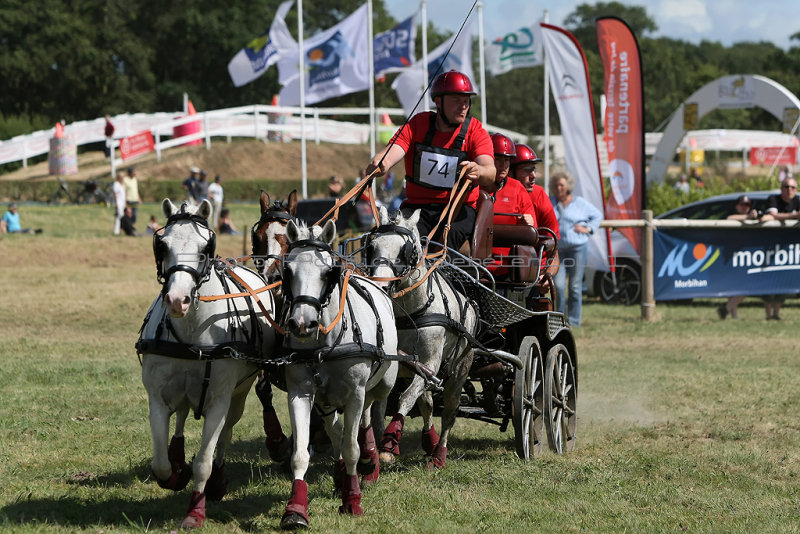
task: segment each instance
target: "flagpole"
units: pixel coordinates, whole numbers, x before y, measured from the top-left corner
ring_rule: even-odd
[[[486,97],[485,84],[485,72],[484,49],[484,35],[483,12],[483,1],[477,1],[477,9],[479,24],[479,68],[481,76],[480,87],[481,118],[481,122],[486,126],[487,122]]]
[[[307,177],[307,160],[306,143],[305,120],[304,61],[303,26],[303,0],[298,0],[298,30],[299,52],[299,77],[300,97],[301,141],[301,158],[302,180],[302,198],[308,198]]]
[[[369,118],[370,130],[369,134],[370,150],[370,155],[374,155],[376,150],[375,119],[375,88],[374,84],[375,80],[374,66],[373,33],[373,21],[372,0],[367,0],[368,40],[368,48],[369,78],[370,82],[369,89],[369,104],[370,114]]]
[[[547,61],[545,57],[544,66],[544,88],[543,92],[544,96],[544,180],[542,185],[549,194],[550,141],[549,106],[549,69]],[[545,23],[549,23],[549,15],[548,10],[544,10],[543,19]],[[545,54],[544,48],[542,53]]]
[[[422,31],[422,54],[423,88],[427,88],[429,83],[428,76],[428,71],[427,67],[428,63],[427,52],[427,13],[426,0],[421,0],[420,6]],[[428,98],[423,98],[423,107],[424,111],[429,111],[430,107],[429,108]]]

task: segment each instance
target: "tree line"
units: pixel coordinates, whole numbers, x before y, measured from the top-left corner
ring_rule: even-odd
[[[176,0],[168,3],[155,0],[40,0],[34,10],[26,0],[5,0],[0,8],[0,139],[52,126],[58,120],[74,121],[122,113],[173,111],[181,107],[183,93],[188,93],[198,111],[267,102],[280,90],[275,66],[254,82],[240,88],[234,87],[227,72],[227,63],[244,44],[266,31],[281,0],[263,0],[257,3],[241,0]],[[648,37],[659,29],[644,7],[601,2],[580,5],[563,21],[553,21],[573,32],[583,47],[589,66],[597,114],[604,75],[598,50],[594,20],[596,16],[615,15],[627,21],[639,39],[643,63],[645,99],[645,125],[648,132],[658,130],[685,98],[707,83],[725,74],[756,73],[774,79],[796,94],[800,91],[800,45],[784,50],[768,42],[745,42],[726,47],[717,42],[702,41],[699,45],[664,37]],[[543,68],[533,66],[486,79],[487,115],[491,124],[532,135],[544,132]],[[365,0],[304,0],[304,34],[308,36],[336,24]],[[759,109],[715,111],[701,121],[700,127],[779,130],[781,122]],[[399,102],[390,86],[395,75],[388,75],[385,82],[376,84],[376,105],[396,108]],[[373,0],[375,34],[396,25],[382,0]],[[366,106],[365,92],[322,102],[321,106]],[[450,36],[429,20],[429,51]],[[296,34],[297,14],[293,8],[286,17],[290,30]],[[558,116],[551,101],[551,130],[559,133]],[[479,103],[476,98],[472,112],[479,117]],[[417,52],[421,51],[421,31],[417,34]],[[473,59],[477,67],[477,42]],[[800,42],[800,32],[791,37]]]

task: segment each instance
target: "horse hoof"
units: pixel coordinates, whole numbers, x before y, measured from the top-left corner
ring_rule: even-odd
[[[206,507],[205,506],[206,498],[205,494],[195,491],[192,494],[187,514],[181,524],[181,529],[194,529],[203,527]]]
[[[192,476],[192,470],[184,464],[178,471],[173,470],[169,478],[165,480],[159,479],[153,472],[153,475],[157,483],[161,488],[171,490],[177,492],[183,490],[188,484]]]
[[[306,529],[309,527],[308,522],[301,514],[295,513],[286,513],[282,519],[280,525],[282,530],[289,530]]]
[[[188,530],[198,529],[203,527],[204,521],[201,519],[196,518],[192,516],[188,516],[181,522],[181,529]]]
[[[426,466],[427,471],[431,471],[445,468],[446,464],[447,448],[445,447],[437,446],[432,455],[429,461]]]
[[[348,504],[346,505],[341,505],[339,508],[339,513],[343,515],[363,516],[364,512],[362,508],[359,504]]]
[[[384,464],[391,465],[395,463],[397,457],[393,453],[385,451],[380,451],[379,456],[380,462]]]

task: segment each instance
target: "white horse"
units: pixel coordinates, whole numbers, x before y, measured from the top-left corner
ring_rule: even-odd
[[[287,228],[289,250],[283,264],[284,310],[282,316],[286,330],[285,347],[290,364],[286,367],[286,381],[294,444],[291,465],[294,477],[291,496],[282,519],[281,528],[308,527],[307,487],[304,477],[308,467],[309,422],[314,404],[321,410],[333,445],[335,457],[341,457],[335,469],[335,480],[341,489],[342,503],[340,513],[363,515],[357,468],[361,473],[376,477],[379,463],[370,426],[370,406],[374,401],[385,400],[394,384],[397,372],[397,362],[383,357],[397,355],[397,336],[391,299],[374,283],[360,276],[345,274],[331,248],[336,235],[335,222],[329,221],[325,226],[308,228],[302,223],[289,222]],[[343,412],[341,424],[337,420],[337,409]]]
[[[415,211],[408,220],[400,212],[391,220],[385,208],[380,209],[380,225],[368,234],[364,253],[369,274],[393,294],[401,350],[418,355],[420,363],[444,379],[443,408],[441,419],[442,437],[437,436],[432,419],[433,404],[430,392],[425,391],[425,378],[415,373],[408,388],[400,395],[397,412],[387,427],[379,446],[381,462],[392,463],[398,454],[406,416],[416,402],[423,418],[422,447],[430,457],[427,468],[445,468],[448,437],[456,419],[462,387],[467,378],[473,359],[473,351],[467,337],[475,337],[478,326],[477,309],[449,283],[447,279],[436,271],[428,275],[429,268],[422,258],[423,253],[417,225],[420,210]]]
[[[265,286],[259,275],[251,270],[214,259],[215,235],[206,222],[212,208],[206,200],[196,208],[184,203],[179,210],[169,199],[165,199],[161,207],[168,220],[163,232],[154,234],[154,248],[159,282],[164,286],[147,313],[137,346],[142,362],[142,379],[148,394],[153,450],[152,472],[161,487],[178,491],[187,485],[190,475],[185,463],[183,429],[189,410],[193,410],[196,418],[204,417],[201,447],[193,463],[194,489],[187,514],[182,523],[182,528],[198,528],[204,524],[206,498],[220,500],[226,492],[224,456],[232,434],[232,428],[242,415],[247,394],[255,378],[258,360],[274,349],[274,330],[266,324],[257,301],[271,314],[274,309],[272,297],[268,292],[210,301],[214,296],[249,293]],[[169,425],[172,413],[177,413],[175,432],[168,447]]]

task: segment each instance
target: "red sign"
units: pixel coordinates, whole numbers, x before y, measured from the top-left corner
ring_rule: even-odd
[[[797,162],[797,147],[754,147],[750,149],[750,165],[770,166],[775,165],[795,165]]]
[[[119,148],[123,160],[125,160],[143,155],[154,150],[154,141],[151,132],[148,130],[139,133],[129,137],[123,138],[120,142]]]

